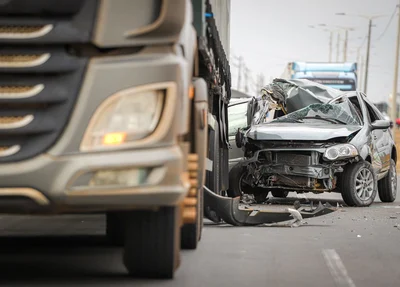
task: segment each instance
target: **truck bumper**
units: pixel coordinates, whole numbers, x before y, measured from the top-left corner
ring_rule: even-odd
[[[89,212],[112,210],[133,209],[137,208],[144,209],[154,208],[160,206],[178,205],[186,195],[189,187],[189,180],[184,172],[183,153],[178,145],[158,148],[69,155],[57,157],[45,154],[28,161],[4,165],[0,165],[0,205],[5,212],[18,213],[56,213]],[[112,183],[92,179],[94,179],[97,172],[112,173],[111,179]],[[125,172],[124,177],[129,179],[126,184],[113,182],[119,172]],[[138,176],[138,170],[147,170],[140,183],[133,178]]]

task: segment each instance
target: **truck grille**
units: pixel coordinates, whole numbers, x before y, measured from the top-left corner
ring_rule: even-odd
[[[39,155],[49,149],[61,135],[67,123],[76,102],[87,63],[89,58],[75,56],[69,52],[72,45],[90,44],[98,4],[98,0],[64,0],[60,1],[48,0],[35,1],[15,0],[10,0],[0,4],[0,163],[20,161]]]

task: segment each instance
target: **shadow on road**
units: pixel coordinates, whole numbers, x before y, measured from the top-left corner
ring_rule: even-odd
[[[42,286],[45,284],[51,286],[77,286],[81,284],[86,286],[92,284],[95,286],[109,286],[113,285],[124,286],[132,286],[132,279],[128,277],[121,260],[122,250],[123,249],[111,246],[107,242],[105,236],[63,236],[51,237],[53,236],[39,237],[34,236],[24,237],[9,236],[0,238],[0,285],[7,286],[11,285],[16,286],[20,284],[24,286]],[[147,283],[151,282],[156,283],[162,281],[150,281],[146,280]],[[143,280],[136,280],[133,282],[140,282]]]

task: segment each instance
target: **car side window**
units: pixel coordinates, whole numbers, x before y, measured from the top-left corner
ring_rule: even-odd
[[[365,102],[368,112],[369,119],[371,123],[372,123],[377,120],[381,119],[379,115],[375,112],[374,108],[367,102],[365,100]]]
[[[228,118],[229,136],[235,136],[236,133],[239,128],[245,128],[247,125],[247,108],[248,102],[245,102],[237,104],[228,107]]]
[[[354,97],[350,97],[349,99],[351,103],[356,111],[359,120],[362,124],[364,123],[363,116],[361,110],[362,110],[358,99],[356,96],[352,96]]]

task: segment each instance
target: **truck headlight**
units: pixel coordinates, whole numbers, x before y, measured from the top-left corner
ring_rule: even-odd
[[[164,86],[161,84],[155,84],[141,87],[136,87],[120,91],[110,97],[102,103],[93,116],[84,136],[81,146],[81,150],[86,151],[113,149],[132,145],[132,144],[148,137],[153,133],[159,124],[165,100],[167,95],[174,86]]]
[[[335,145],[330,147],[326,149],[323,157],[327,160],[331,160],[329,161],[340,159],[353,157],[358,156],[358,150],[353,145],[349,144],[338,144],[340,145]]]

